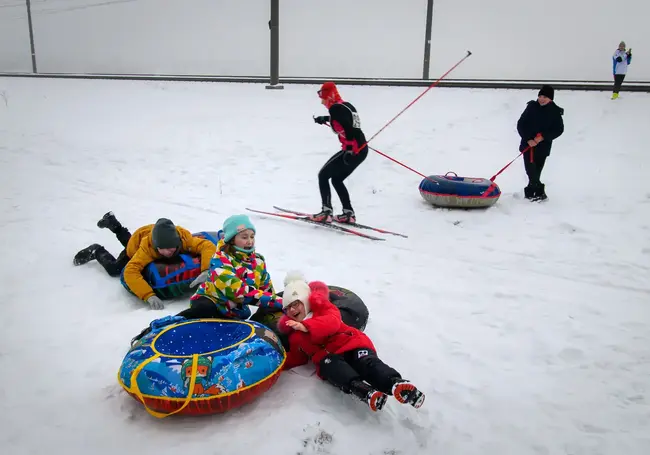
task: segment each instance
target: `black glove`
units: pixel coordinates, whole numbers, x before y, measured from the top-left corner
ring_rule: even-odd
[[[343,150],[344,152],[343,157],[343,161],[345,165],[349,165],[351,157],[353,157],[354,153],[353,150],[353,146],[350,144],[345,146]]]
[[[618,62],[622,62],[622,58],[620,56],[616,58],[617,63]]]
[[[329,121],[329,117],[327,116],[319,116],[314,118],[314,122],[318,124],[322,125]]]

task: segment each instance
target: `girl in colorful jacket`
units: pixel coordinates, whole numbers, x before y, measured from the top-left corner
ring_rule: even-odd
[[[399,372],[384,363],[377,355],[375,346],[366,334],[342,322],[340,311],[329,300],[329,289],[325,283],[317,281],[308,284],[300,274],[295,272],[287,275],[283,297],[284,314],[278,323],[279,330],[289,334],[290,349],[283,369],[289,369],[306,363],[310,360],[315,364],[317,375],[348,394],[353,394],[375,411],[381,410],[385,403],[389,394],[393,396],[401,403],[407,403],[419,409],[422,405],[426,396],[409,381],[402,378]]]
[[[202,282],[190,300],[190,308],[178,314],[188,319],[201,318],[227,318],[246,319],[252,315],[248,305],[252,305],[267,309],[282,310],[282,298],[276,295],[264,257],[255,251],[255,238],[256,230],[247,215],[234,215],[225,220],[223,227],[223,238],[218,243],[208,271],[202,273],[198,280]]]

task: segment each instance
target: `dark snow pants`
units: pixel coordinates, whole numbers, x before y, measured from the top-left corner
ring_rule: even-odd
[[[320,375],[331,384],[339,388],[349,394],[352,381],[361,380],[365,381],[377,390],[390,395],[396,379],[401,379],[400,373],[380,360],[372,349],[356,349],[340,354],[330,354],[323,359],[320,363]]]
[[[528,185],[525,189],[525,193],[526,197],[535,197],[540,193],[544,192],[544,186],[540,180],[547,156],[545,152],[538,151],[534,148],[524,153],[524,162],[525,170],[529,180]]]
[[[227,318],[219,313],[216,304],[209,299],[209,298],[202,296],[194,300],[190,300],[190,307],[177,314],[188,319],[217,318]]]
[[[343,182],[366,158],[368,154],[368,149],[366,145],[357,155],[349,154],[342,150],[333,155],[320,170],[318,176],[320,192],[323,206],[332,208],[331,191],[329,184],[330,179],[335,190],[341,202],[343,209],[353,210],[350,199],[349,193]]]
[[[617,74],[615,75],[614,76],[614,84],[613,93],[619,93],[620,90],[623,82],[625,78],[625,74]]]
[[[96,259],[103,267],[110,276],[115,277],[120,276],[130,259],[126,253],[126,247],[131,237],[131,233],[125,227],[121,226],[115,230],[111,229],[125,249],[119,254],[117,259],[103,247],[99,248],[96,253]]]

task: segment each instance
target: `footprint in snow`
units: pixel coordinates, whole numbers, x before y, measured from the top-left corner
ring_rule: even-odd
[[[330,454],[330,445],[332,444],[333,438],[332,434],[320,428],[313,428],[307,427],[304,432],[315,433],[303,439],[302,442],[303,450],[299,451],[296,455],[325,454]]]

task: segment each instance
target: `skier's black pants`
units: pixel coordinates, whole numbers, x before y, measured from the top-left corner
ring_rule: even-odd
[[[177,314],[188,319],[215,318],[225,318],[218,310],[217,306],[207,297],[202,296],[194,300],[190,300],[190,307]]]
[[[357,380],[363,380],[379,391],[390,395],[396,379],[401,379],[400,373],[380,360],[372,349],[362,349],[349,350],[342,354],[328,354],[320,363],[320,373],[323,378],[333,385],[347,393],[351,393],[351,382]]]
[[[99,248],[96,253],[96,259],[103,267],[110,276],[115,277],[120,276],[121,272],[126,266],[130,259],[126,253],[126,248],[132,234],[127,229],[120,224],[117,226],[108,227],[116,236],[125,249],[119,254],[117,259],[103,247]]]
[[[544,186],[540,180],[542,171],[544,167],[547,156],[545,153],[534,150],[536,149],[531,149],[524,154],[524,160],[525,170],[529,180],[527,188],[525,191],[527,197],[533,197],[544,191]],[[531,159],[531,152],[532,154],[532,162]]]
[[[318,175],[320,192],[323,206],[332,208],[331,191],[329,184],[330,179],[344,209],[353,210],[348,191],[343,182],[366,158],[368,154],[368,149],[366,145],[359,153],[355,155],[342,150],[333,155],[320,170]]]
[[[620,90],[623,82],[625,78],[625,74],[615,74],[614,77],[614,86],[613,93],[619,93]]]

